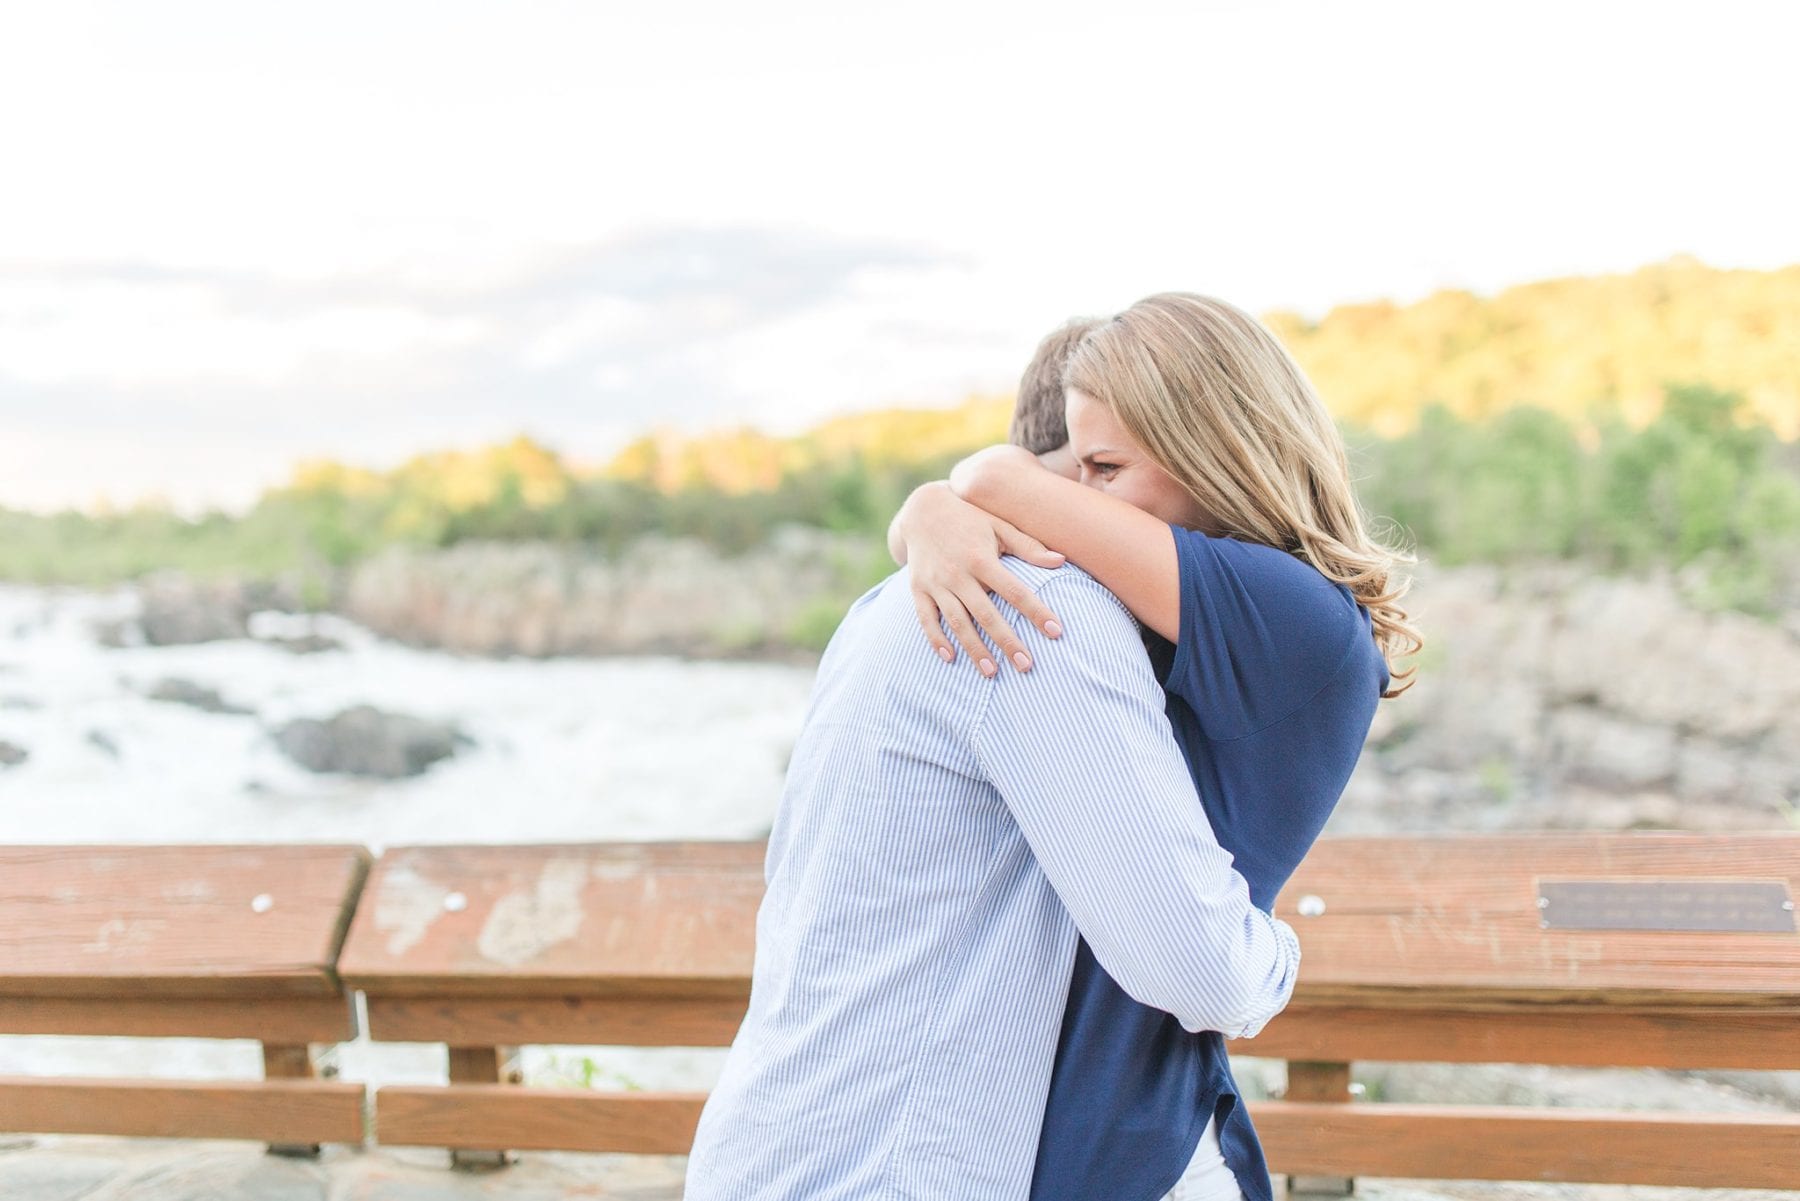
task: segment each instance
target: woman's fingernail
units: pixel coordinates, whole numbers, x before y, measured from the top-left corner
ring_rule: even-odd
[[[945,662],[950,664],[954,659],[954,654],[948,647],[940,646],[936,648],[938,656]]]
[[[1028,655],[1024,651],[1013,652],[1012,659],[1021,671],[1029,671],[1031,667],[1031,661]]]
[[[996,674],[997,669],[994,663],[990,659],[984,658],[979,661],[979,669],[984,675],[992,677]]]
[[[1050,637],[1054,638],[1061,637],[1062,629],[1056,621],[1053,620],[1045,622],[1043,628],[1046,634]]]

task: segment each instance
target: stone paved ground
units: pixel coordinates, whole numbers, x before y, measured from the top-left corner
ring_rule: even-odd
[[[0,1197],[7,1201],[486,1201],[558,1201],[565,1198],[604,1198],[610,1201],[680,1201],[683,1158],[532,1153],[502,1170],[476,1173],[449,1170],[445,1152],[393,1149],[368,1152],[332,1146],[315,1161],[267,1155],[258,1146],[245,1143],[81,1138],[0,1141]]]
[[[258,1147],[244,1143],[73,1138],[7,1139],[0,1135],[0,1197],[8,1201],[490,1201],[554,1201],[558,1199],[603,1198],[609,1201],[680,1201],[683,1158],[535,1153],[499,1171],[472,1173],[449,1171],[443,1152],[330,1148],[316,1161],[267,1156]],[[1800,1201],[1800,1192],[1697,1190],[1513,1183],[1365,1180],[1357,1181],[1356,1196],[1364,1201]]]

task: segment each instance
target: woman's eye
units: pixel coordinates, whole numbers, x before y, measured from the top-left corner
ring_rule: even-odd
[[[1093,466],[1096,473],[1104,477],[1111,477],[1118,469],[1119,465],[1111,463],[1095,463]]]

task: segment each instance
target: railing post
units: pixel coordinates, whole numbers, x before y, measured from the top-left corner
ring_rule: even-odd
[[[311,1079],[319,1076],[311,1045],[265,1044],[262,1048],[264,1079]],[[266,1146],[267,1153],[291,1158],[317,1158],[322,1151],[319,1143],[271,1143]]]
[[[522,1082],[522,1075],[518,1066],[518,1048],[506,1046],[459,1047],[449,1046],[449,1079],[452,1086],[467,1083],[492,1084],[518,1084]],[[487,1171],[506,1166],[512,1158],[507,1149],[474,1149],[452,1148],[451,1163],[454,1168],[471,1171]]]
[[[1346,1103],[1351,1101],[1351,1066],[1348,1062],[1288,1061],[1287,1066],[1287,1084],[1283,1099],[1291,1101]],[[1291,1201],[1315,1201],[1319,1199],[1348,1197],[1354,1195],[1354,1178],[1347,1176],[1315,1175],[1288,1175],[1287,1194]]]

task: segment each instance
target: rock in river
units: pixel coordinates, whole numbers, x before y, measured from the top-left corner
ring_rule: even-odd
[[[362,704],[323,720],[307,718],[292,720],[273,732],[278,747],[299,765],[315,772],[335,772],[392,779],[418,775],[437,761],[451,756],[471,741],[452,725],[384,711]]]
[[[178,677],[166,677],[155,684],[145,694],[149,699],[186,705],[210,713],[236,715],[247,715],[255,711],[225,701],[217,691],[187,679]]]

